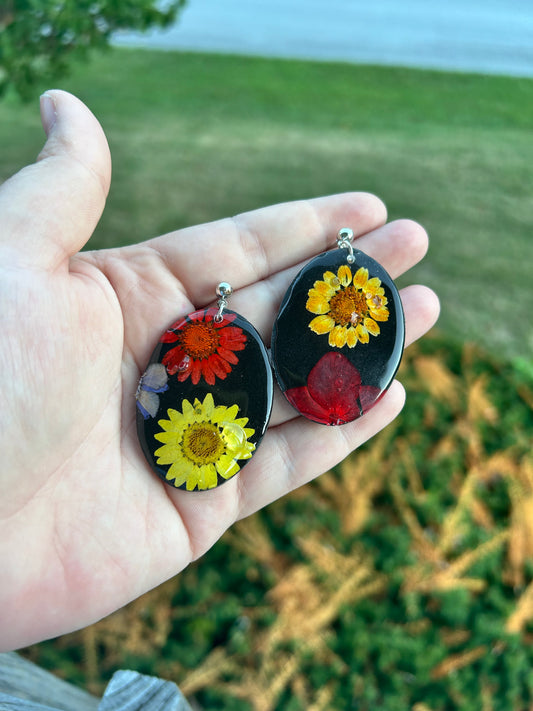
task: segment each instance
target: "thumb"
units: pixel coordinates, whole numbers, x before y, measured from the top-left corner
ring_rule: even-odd
[[[41,98],[41,118],[48,139],[35,164],[22,169],[0,187],[0,213],[3,217],[3,228],[0,234],[0,247],[15,253],[15,261],[22,265],[54,270],[83,247],[91,235],[102,213],[109,188],[111,173],[111,161],[108,145],[102,129],[96,118],[82,102],[67,92],[54,90],[45,93]]]

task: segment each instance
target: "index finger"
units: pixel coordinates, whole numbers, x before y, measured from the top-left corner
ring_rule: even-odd
[[[385,206],[379,198],[368,193],[356,192],[280,204],[241,214],[235,217],[170,233],[147,242],[146,246],[151,247],[164,256],[167,266],[178,276],[197,307],[213,300],[214,287],[221,281],[227,281],[236,289],[252,284],[334,246],[335,236],[340,228],[350,226],[356,238],[384,224],[387,216]]]

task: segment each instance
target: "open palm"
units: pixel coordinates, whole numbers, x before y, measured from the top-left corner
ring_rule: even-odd
[[[379,404],[360,420],[341,427],[322,427],[297,416],[281,397],[276,397],[270,426],[261,446],[244,471],[216,490],[192,493],[169,488],[150,471],[139,448],[135,429],[135,393],[137,381],[161,332],[175,319],[213,302],[216,283],[228,280],[235,290],[230,305],[255,325],[268,345],[276,309],[291,279],[306,260],[332,246],[339,227],[350,226],[359,238],[357,246],[381,262],[395,278],[419,260],[427,248],[424,230],[409,220],[386,224],[385,206],[374,196],[358,193],[274,206],[215,223],[186,229],[129,248],[77,253],[90,237],[103,208],[111,174],[107,143],[97,121],[81,102],[64,92],[54,91],[44,101],[43,120],[49,138],[37,163],[24,169],[0,187],[0,315],[2,330],[0,352],[3,392],[0,425],[1,452],[0,557],[3,578],[0,590],[0,644],[5,650],[88,625],[183,569],[192,560],[204,553],[236,519],[242,518],[331,467],[393,419],[403,406],[403,390],[396,382]],[[427,288],[415,286],[402,291],[408,343],[423,334],[437,318],[438,300]]]

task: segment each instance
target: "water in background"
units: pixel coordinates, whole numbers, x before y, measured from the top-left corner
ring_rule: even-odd
[[[422,0],[373,0],[366,2],[359,0],[190,0],[176,25],[165,31],[151,31],[147,34],[121,33],[116,36],[115,44],[166,49],[176,49],[233,53],[274,57],[285,57],[408,66],[533,77],[533,0],[449,0],[439,3]]]

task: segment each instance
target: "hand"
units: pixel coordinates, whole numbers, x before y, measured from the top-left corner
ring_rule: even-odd
[[[103,208],[110,181],[110,159],[106,139],[95,118],[81,102],[65,92],[53,91],[43,97],[42,116],[48,139],[38,161],[6,181],[0,188],[0,297],[2,400],[0,419],[1,468],[0,533],[0,623],[2,648],[15,648],[88,625],[175,574],[208,549],[230,525],[327,470],[386,425],[400,412],[405,398],[400,384],[394,383],[385,397],[360,421],[337,428],[323,427],[298,417],[281,396],[276,398],[268,434],[246,469],[217,490],[191,494],[165,485],[150,470],[137,443],[134,396],[139,378],[162,331],[178,317],[213,302],[215,285],[228,280],[235,290],[230,305],[256,326],[267,344],[277,306],[297,270],[314,255],[331,247],[339,227],[351,226],[358,237],[357,246],[375,258],[396,278],[424,255],[428,241],[422,228],[408,220],[386,224],[385,207],[375,196],[357,193],[273,206],[210,224],[181,230],[135,246],[101,251],[77,253],[90,237]],[[437,319],[438,301],[430,290],[415,285],[402,291],[408,343],[421,336]]]

